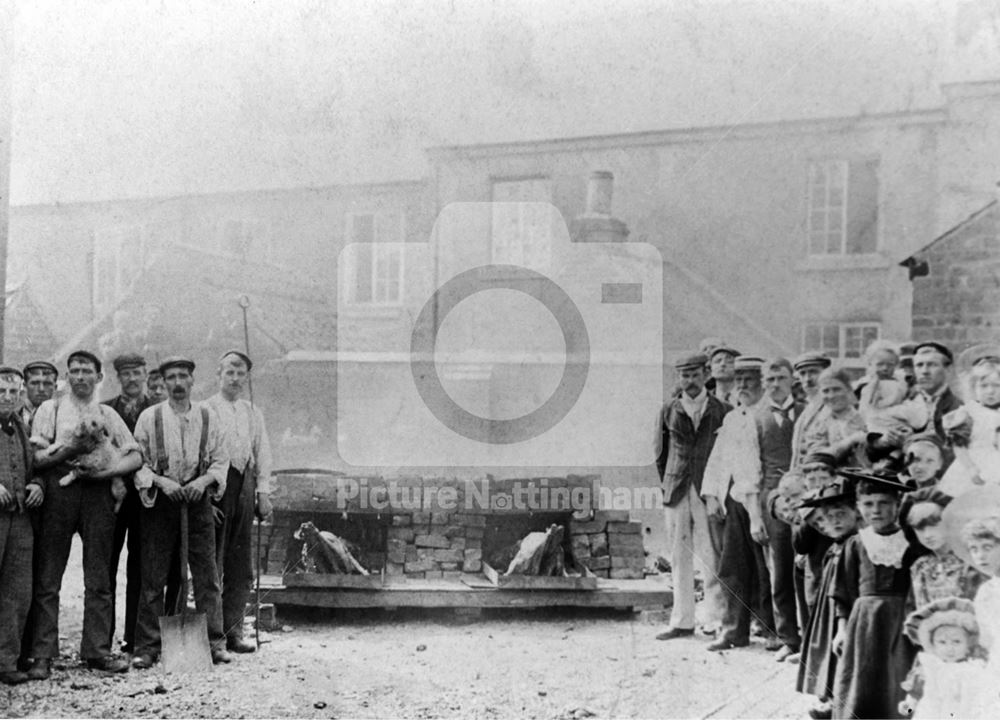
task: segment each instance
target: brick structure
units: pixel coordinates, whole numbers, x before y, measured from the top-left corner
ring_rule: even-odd
[[[1000,201],[993,201],[936,239],[926,247],[900,263],[910,269],[913,280],[913,337],[915,341],[938,340],[958,351],[975,344],[1000,340]]]
[[[305,475],[279,475],[274,496],[275,516],[267,531],[262,560],[267,574],[282,574],[300,571],[301,543],[292,537],[297,527],[308,520],[358,546],[357,560],[375,575],[384,570],[386,577],[418,579],[457,579],[464,573],[482,573],[483,561],[534,531],[543,531],[554,522],[567,526],[566,542],[574,557],[599,577],[642,579],[645,554],[641,523],[630,521],[628,511],[579,508],[579,498],[592,499],[597,476],[466,481],[444,478],[402,477],[398,478]],[[520,492],[538,491],[530,508],[516,502]],[[575,488],[577,501],[570,502]]]

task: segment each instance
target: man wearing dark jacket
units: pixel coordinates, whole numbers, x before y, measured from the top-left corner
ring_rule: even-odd
[[[126,576],[125,622],[121,650],[126,653],[133,653],[135,625],[137,616],[141,582],[140,530],[139,526],[141,509],[137,491],[131,476],[126,481],[127,495],[116,517],[111,561],[109,569],[113,604],[120,556],[127,537],[128,549]],[[134,432],[137,419],[143,410],[155,403],[146,395],[146,360],[139,354],[124,354],[115,358],[113,363],[121,389],[121,394],[103,403],[114,409],[123,420],[130,433]]]
[[[701,498],[701,487],[705,467],[724,417],[731,407],[706,392],[708,357],[699,353],[683,357],[675,363],[681,394],[664,405],[659,414],[656,436],[657,467],[663,487],[666,523],[671,545],[671,564],[674,598],[670,627],[656,637],[662,640],[693,635],[695,626],[694,559],[699,559],[706,581],[706,596],[712,595],[710,585],[714,584],[718,549],[710,527],[705,505]]]

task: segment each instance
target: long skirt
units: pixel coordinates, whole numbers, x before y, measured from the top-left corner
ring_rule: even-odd
[[[836,666],[836,656],[833,652],[833,641],[837,627],[837,622],[834,602],[829,596],[836,572],[836,557],[824,564],[816,603],[811,614],[805,631],[796,686],[796,691],[817,696],[824,701],[832,698]]]
[[[846,640],[842,656],[838,660],[835,675],[833,705],[833,718],[844,719],[865,718],[901,718],[897,707],[905,695],[900,685],[905,679],[915,657],[914,648],[901,631],[905,618],[905,596],[860,596],[855,603],[846,628]]]

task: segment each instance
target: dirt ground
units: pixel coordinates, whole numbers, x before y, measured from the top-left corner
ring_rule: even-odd
[[[776,663],[760,644],[723,653],[707,653],[705,637],[659,642],[653,638],[659,627],[627,612],[556,609],[533,611],[488,611],[474,619],[457,618],[449,611],[338,611],[300,610],[282,614],[283,631],[268,634],[259,654],[241,656],[203,677],[165,675],[160,667],[109,677],[79,667],[76,657],[82,613],[82,580],[78,572],[68,572],[63,589],[62,657],[50,681],[0,688],[0,717],[121,717],[488,718],[530,718],[567,720],[589,717],[672,717],[695,718],[759,717],[802,718],[810,700],[794,693],[795,666]],[[79,546],[71,556],[71,568],[79,568]]]

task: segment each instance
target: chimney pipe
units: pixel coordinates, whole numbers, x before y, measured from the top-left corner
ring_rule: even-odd
[[[571,228],[571,236],[575,242],[625,242],[629,233],[627,225],[619,219],[612,216],[612,206],[614,175],[611,171],[599,170],[591,172],[588,180],[585,212],[574,219]]]
[[[588,183],[586,210],[586,215],[593,215],[610,216],[612,204],[614,175],[609,171],[592,171]]]

